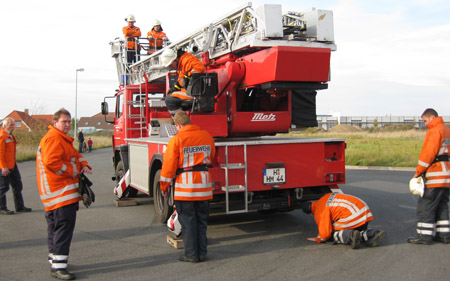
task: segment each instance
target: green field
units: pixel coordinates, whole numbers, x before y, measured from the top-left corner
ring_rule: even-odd
[[[316,129],[310,129],[300,132],[294,132],[287,134],[280,134],[280,136],[301,137],[315,137],[342,138],[346,138],[346,165],[361,166],[379,166],[402,167],[416,167],[418,159],[422,146],[426,131],[413,129],[406,127],[395,127],[364,130],[358,127],[340,125],[335,127],[328,132]]]

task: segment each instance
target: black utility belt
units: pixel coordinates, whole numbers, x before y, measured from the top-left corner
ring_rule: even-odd
[[[211,168],[212,166],[204,164],[200,164],[202,165],[197,165],[190,167],[182,168],[178,168],[176,172],[176,176],[180,174],[185,172],[202,171],[208,171],[208,168]]]
[[[449,162],[450,160],[450,156],[448,155],[440,155],[438,156],[437,156],[433,162],[433,163],[438,162]]]

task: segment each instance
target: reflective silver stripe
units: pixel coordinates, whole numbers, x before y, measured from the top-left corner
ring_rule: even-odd
[[[45,189],[40,191],[43,193],[48,194],[51,192],[50,189],[45,171],[44,165],[42,161],[41,152],[41,148],[39,145],[37,152],[37,160],[39,164],[39,168],[40,178],[41,184],[39,185]]]
[[[450,225],[450,220],[439,220],[441,221],[437,221],[436,224],[437,226],[444,225]]]
[[[370,212],[365,216],[364,216],[357,220],[351,223],[346,224],[342,224],[336,223],[338,222],[333,223],[334,226],[339,227],[349,227],[354,226],[366,220],[371,217],[372,217],[372,213]]]
[[[450,171],[443,171],[439,172],[428,172],[426,173],[426,177],[430,177],[445,176],[450,176]]]
[[[211,182],[203,183],[189,183],[191,184],[177,183],[176,181],[175,186],[175,187],[182,188],[192,189],[201,188],[207,188],[212,187],[212,183]]]
[[[52,255],[52,259],[55,261],[67,261],[68,259],[68,255],[58,255],[50,254]]]
[[[450,228],[448,227],[437,227],[436,230],[438,232],[443,232],[447,233],[445,232],[450,232]]]
[[[176,196],[185,197],[191,197],[189,198],[198,197],[203,197],[210,196],[212,195],[212,191],[204,192],[183,192],[175,191],[174,195]]]
[[[58,171],[56,173],[57,175],[61,175],[65,170],[66,172],[67,167],[63,162],[62,168]]]
[[[320,236],[319,234],[317,237],[317,238],[322,241],[326,241],[327,240],[321,237]]]
[[[74,156],[71,160],[71,163],[73,167],[73,171],[77,171],[78,173],[78,170],[75,163],[76,160]]]
[[[428,168],[429,166],[429,164],[424,162],[420,160],[418,161],[418,165],[423,166],[423,167]]]
[[[173,180],[170,178],[168,178],[160,176],[160,181],[165,182],[169,182],[169,183]]]
[[[10,139],[6,139],[5,142],[6,144],[14,141]]]
[[[54,192],[43,195],[41,195],[41,199],[44,200],[51,199],[59,196],[65,192],[70,190],[77,189],[78,189],[78,184],[70,184],[72,185],[67,185],[67,186],[61,189]]]
[[[59,203],[73,199],[78,198],[80,196],[78,192],[76,192],[65,196],[56,198],[56,199],[49,202],[43,203],[44,207],[48,207],[53,206]]]
[[[420,234],[424,235],[428,235],[432,236],[435,235],[435,232],[431,230],[425,230],[417,229],[417,233]]]
[[[426,185],[437,184],[448,184],[446,183],[450,184],[450,178],[446,178],[448,179],[429,179],[426,181]]]
[[[417,227],[428,228],[434,228],[435,224],[431,223],[426,223],[418,222],[417,225]]]

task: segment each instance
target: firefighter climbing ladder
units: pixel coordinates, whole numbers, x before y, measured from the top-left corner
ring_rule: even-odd
[[[163,80],[169,69],[164,67],[161,62],[162,53],[167,48],[182,49],[200,57],[202,52],[209,56],[206,60],[213,60],[227,54],[236,52],[255,51],[259,49],[275,46],[297,46],[327,48],[336,50],[333,33],[333,16],[332,11],[312,9],[306,12],[292,12],[282,15],[281,4],[266,5],[253,9],[250,2],[194,33],[130,66],[126,62],[126,46],[124,38],[110,41],[112,48],[112,55],[116,60],[119,81],[129,84],[139,84],[144,83],[144,74],[148,77],[148,81],[154,81]]]

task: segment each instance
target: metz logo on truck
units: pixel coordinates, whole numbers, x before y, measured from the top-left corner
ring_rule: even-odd
[[[270,114],[258,113],[254,113],[254,115],[251,120],[252,122],[255,121],[276,121],[276,115],[272,113]]]

